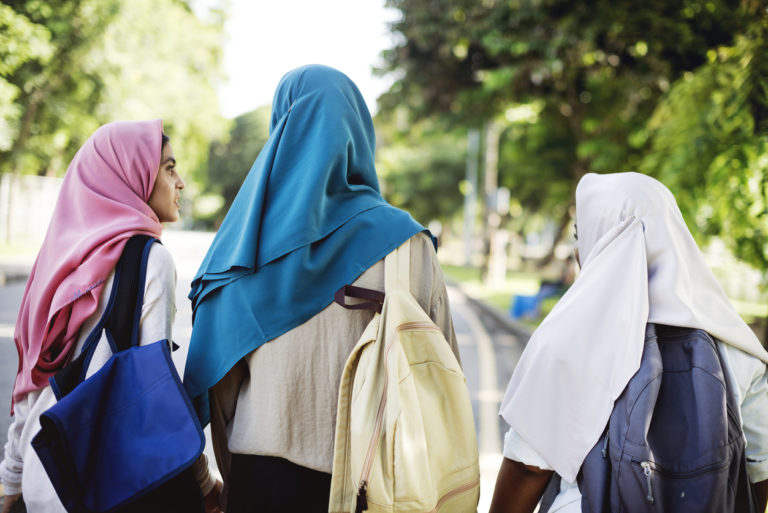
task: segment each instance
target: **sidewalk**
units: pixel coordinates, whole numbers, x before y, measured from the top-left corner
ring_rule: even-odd
[[[36,248],[14,248],[9,250],[4,247],[0,247],[0,287],[10,282],[19,281],[26,281],[33,266],[37,250]]]

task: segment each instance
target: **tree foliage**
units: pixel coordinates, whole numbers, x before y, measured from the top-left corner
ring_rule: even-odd
[[[210,214],[210,221],[216,226],[223,220],[249,171],[268,138],[271,106],[267,105],[250,112],[241,115],[235,118],[228,136],[211,144],[207,170],[208,192],[219,195],[224,199],[220,208]]]
[[[695,231],[701,240],[716,234],[732,249],[737,257],[759,268],[768,269],[768,17],[763,13],[755,18],[743,35],[736,38],[734,44],[711,49],[708,53],[708,62],[676,83],[668,96],[658,107],[649,125],[651,132],[651,150],[644,160],[642,170],[658,177],[672,188],[689,225],[699,228]]]
[[[86,63],[88,51],[100,38],[117,13],[119,6],[115,0],[98,1],[90,0],[55,0],[51,2],[17,0],[5,3],[4,10],[7,15],[9,33],[27,33],[33,38],[28,42],[16,40],[20,54],[11,46],[8,53],[19,56],[15,63],[3,69],[2,77],[12,90],[12,104],[7,107],[11,114],[6,118],[9,143],[0,154],[0,168],[4,171],[45,173],[54,174],[53,168],[61,168],[63,159],[72,154],[72,138],[80,142],[98,125],[92,113],[98,104],[104,86],[98,71]],[[4,54],[4,63],[10,62]]]
[[[708,66],[712,48],[730,48],[756,18],[764,16],[763,2],[722,0],[675,0],[570,2],[566,0],[388,0],[387,5],[399,10],[402,16],[391,27],[402,37],[384,56],[386,64],[381,71],[393,73],[398,79],[380,102],[383,112],[394,110],[398,104],[406,105],[414,120],[437,116],[450,119],[458,131],[491,123],[502,124],[499,163],[499,183],[510,188],[514,199],[530,212],[560,213],[566,221],[575,185],[585,172],[615,172],[639,168],[648,154],[661,146],[649,142],[658,129],[648,123],[675,83],[704,66]],[[736,159],[743,165],[761,160],[743,154]],[[686,117],[680,109],[673,116]],[[665,136],[654,135],[654,142]]]
[[[410,212],[416,220],[425,225],[436,219],[440,220],[450,218],[456,209],[456,202],[461,200],[459,186],[464,177],[466,143],[463,134],[446,130],[443,124],[433,121],[410,124],[395,116],[377,116],[375,120],[377,135],[377,146],[376,163],[383,194],[389,202]]]
[[[224,17],[221,9],[211,8],[205,20],[196,15],[188,3],[176,0],[15,0],[0,6],[1,46],[0,95],[3,99],[0,109],[0,171],[9,172],[61,175],[77,149],[100,124],[117,119],[163,118],[166,129],[172,138],[176,154],[185,170],[199,176],[206,163],[208,140],[222,133],[226,126],[219,114],[215,88],[222,76],[220,51]]]

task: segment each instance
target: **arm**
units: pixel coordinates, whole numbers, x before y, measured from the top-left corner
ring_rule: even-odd
[[[537,467],[524,464],[504,457],[498,475],[490,509],[490,513],[532,513],[544,492],[553,473],[551,470],[543,470]]]
[[[26,397],[15,404],[15,412],[13,421],[8,430],[8,437],[4,449],[5,454],[4,458],[0,463],[0,481],[3,485],[5,495],[5,499],[3,504],[2,513],[8,513],[21,496],[21,487],[23,464],[20,439],[28,414],[28,398]]]
[[[176,283],[176,271],[172,256],[165,247],[159,244],[153,244],[148,257],[145,288],[140,325],[140,345],[145,345],[164,339],[172,340],[172,328],[176,311],[175,301]],[[194,472],[199,486],[206,499],[206,513],[213,513],[221,511],[218,505],[218,495],[221,488],[221,482],[216,480],[209,472],[207,456],[203,453],[193,465]]]
[[[214,478],[210,472],[208,464],[208,458],[203,452],[198,459],[193,465],[195,476],[198,483],[205,498],[205,513],[223,513],[219,503],[219,497],[222,487],[222,483]]]
[[[747,474],[751,483],[756,511],[765,512],[768,501],[768,418],[765,414],[768,403],[768,369],[765,364],[741,351],[729,346],[724,346],[728,368],[734,381],[738,383],[741,399],[740,410],[746,442],[745,454],[747,465]]]
[[[176,281],[176,271],[172,256],[166,248],[159,244],[153,244],[148,257],[144,297],[141,314],[139,344],[146,345],[164,339],[172,340],[172,330],[176,309],[175,303]]]
[[[231,454],[228,447],[227,428],[234,415],[240,388],[249,371],[246,363],[241,359],[209,392],[211,440],[218,468],[225,481],[230,473]],[[223,489],[229,485],[225,482],[219,492],[220,498],[219,502],[224,510],[226,508],[226,500],[227,491]]]
[[[6,495],[4,498],[3,508],[1,513],[10,513],[14,506],[21,496],[20,492],[19,494],[10,495]]]

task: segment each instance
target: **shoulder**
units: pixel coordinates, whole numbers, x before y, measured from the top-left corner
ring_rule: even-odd
[[[415,250],[431,254],[435,254],[435,248],[432,239],[428,233],[424,231],[420,231],[414,235],[410,239],[412,248],[412,252],[415,248]]]
[[[717,343],[720,352],[726,356],[727,364],[732,372],[737,375],[745,375],[750,376],[761,375],[766,372],[766,364],[756,357],[740,349],[718,340]]]
[[[427,232],[420,232],[411,237],[410,242],[410,253],[411,267],[420,269],[439,268],[435,248],[431,238]]]
[[[163,288],[167,288],[171,289],[175,288],[176,276],[176,270],[173,258],[169,250],[163,245],[159,243],[155,243],[151,247],[148,257],[146,273],[146,286],[149,287],[154,281],[163,284]]]
[[[151,246],[148,258],[148,267],[155,267],[161,269],[166,269],[175,270],[175,264],[172,256],[169,250],[161,243],[155,243]]]
[[[410,273],[411,291],[428,313],[436,308],[440,308],[443,303],[446,294],[445,279],[430,235],[425,232],[419,232],[411,238],[410,261]]]
[[[746,397],[757,388],[765,389],[765,378],[768,373],[768,368],[765,363],[756,357],[728,344],[718,340],[717,343],[720,353],[723,357],[724,363],[733,380],[738,384],[742,398]],[[762,385],[758,387],[755,385]]]

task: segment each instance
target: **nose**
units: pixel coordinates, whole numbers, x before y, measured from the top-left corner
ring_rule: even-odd
[[[179,176],[177,180],[176,187],[176,188],[180,190],[185,188],[185,184],[182,178]]]

